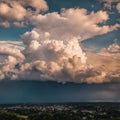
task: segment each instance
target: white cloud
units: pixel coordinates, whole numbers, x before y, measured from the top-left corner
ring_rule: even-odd
[[[36,49],[33,48],[35,47],[31,47],[30,43],[26,48],[23,53],[17,47],[13,49],[14,48],[8,48],[8,47],[12,47],[7,45],[7,48],[3,45],[1,49],[0,50],[0,79],[10,78],[11,79],[25,79],[34,80],[32,79],[39,80],[51,80],[66,83],[64,82],[69,82],[67,81],[82,83],[80,82],[93,83],[114,82],[116,81],[119,82],[120,74],[120,68],[119,70],[120,64],[119,65],[120,58],[120,54],[113,54],[109,53],[110,55],[104,53],[87,53],[87,59],[86,63],[83,64],[81,61],[81,57],[78,57],[79,53],[78,55],[71,56],[66,54],[68,53],[64,53],[63,43],[60,45],[59,41],[57,44],[56,42],[54,48],[50,42],[48,46],[47,47],[45,43],[41,45]],[[40,55],[41,53],[39,52],[43,52],[44,57]],[[39,47],[46,46],[45,49]],[[73,50],[68,48],[69,52]],[[84,57],[86,57],[84,53],[80,53],[84,55]],[[49,51],[46,50],[49,49]],[[63,49],[63,51],[60,50]]]
[[[24,59],[24,57],[21,53],[21,51],[17,49],[7,48],[2,48],[1,46],[0,51],[0,53],[6,55],[4,54],[8,55],[13,56],[19,59]]]
[[[90,15],[86,9],[67,9],[69,10],[64,10],[59,14],[55,12],[54,13],[50,13],[43,15],[35,15],[30,17],[30,20],[32,24],[36,26],[35,32],[36,31],[40,34],[41,30],[43,32],[49,32],[51,36],[51,38],[59,39],[61,36],[61,39],[70,39],[74,37],[77,37],[80,41],[85,39],[90,38],[96,35],[99,35],[104,34],[117,29],[120,25],[119,24],[113,25],[115,26],[111,26],[103,25],[101,28],[98,24],[98,23],[102,23],[107,21],[109,19],[109,15],[105,11],[101,11],[95,12],[97,13],[91,12]],[[92,27],[92,31],[91,29]]]
[[[22,38],[25,45],[27,46],[25,50],[24,51],[24,52],[27,56],[28,61],[34,60],[38,60],[53,61],[58,61],[71,58],[74,56],[80,57],[83,63],[85,63],[85,59],[86,59],[85,55],[82,51],[82,50],[79,45],[78,39],[77,38],[73,38],[68,41],[67,41],[63,39],[50,39],[50,33],[48,37],[48,33],[42,33],[40,34],[33,30],[33,31],[25,33],[21,38]]]
[[[87,79],[91,81],[88,82],[99,82],[97,83],[102,82],[100,83],[107,82],[117,82],[115,81],[119,82],[120,75],[119,77],[120,70],[119,67],[120,69],[120,62],[119,64],[120,58],[120,53],[113,53],[115,54],[108,52],[105,51],[107,50],[103,50],[98,53],[96,53],[92,52],[94,53],[88,52],[87,54],[88,60],[87,58],[87,63],[93,65],[93,69],[100,74],[98,75],[100,76],[95,76],[95,79],[93,75],[93,79]],[[96,80],[98,79],[96,78],[102,78],[100,79]]]
[[[84,39],[90,38],[96,35],[99,35],[107,33],[113,30],[116,30],[119,25],[109,26],[103,25],[101,28],[98,24],[98,23],[102,23],[107,21],[109,18],[107,12],[101,11],[88,13],[87,10],[83,9],[71,9],[65,10],[64,8],[60,14],[56,13],[56,12],[43,15],[36,15],[32,16],[29,18],[31,22],[35,27],[31,32],[27,32],[23,35],[21,37],[23,41],[23,42],[26,46],[25,50],[23,52],[26,57],[25,63],[27,63],[21,66],[21,70],[24,71],[19,75],[23,80],[25,76],[31,79],[50,80],[55,80],[63,82],[69,81],[76,82],[98,83],[107,82],[110,80],[106,79],[108,72],[102,68],[101,69],[101,65],[105,65],[101,62],[102,63],[100,65],[96,65],[93,61],[92,63],[87,62],[91,59],[88,58],[86,63],[86,57],[85,53],[81,49],[79,41],[86,40]]]
[[[38,12],[38,13],[42,10],[47,10],[48,8],[47,3],[43,0],[27,0],[23,1],[19,0],[3,0],[1,1],[0,2],[0,16],[1,20],[0,21],[0,25],[5,27],[9,27],[8,24],[8,22],[12,20],[13,21],[19,21],[26,20],[27,15],[31,13],[35,13]],[[36,9],[35,10],[34,12],[32,9],[29,8],[28,10],[26,6],[30,6]],[[17,25],[18,27],[18,24],[14,24]],[[5,21],[7,22],[4,22]]]
[[[26,27],[26,23],[22,21],[23,22],[18,22],[16,21],[12,24],[15,26],[20,28],[25,27]]]
[[[6,40],[1,40],[0,43],[0,45],[2,49],[5,48],[9,48],[13,49],[11,48],[16,49],[23,50],[24,48],[24,46],[22,42],[20,41],[11,41],[13,40],[9,41],[11,40],[5,41]]]
[[[104,3],[104,8],[110,9],[110,10],[115,7],[118,10],[118,12],[120,12],[120,0],[100,0],[100,2],[103,2]],[[113,3],[115,3],[114,5]],[[99,1],[99,0],[98,0]]]
[[[6,28],[10,27],[10,25],[8,21],[6,21],[0,20],[0,26],[2,26]]]
[[[26,9],[17,2],[12,2],[10,3],[11,7],[9,7],[9,5],[5,3],[0,3],[0,16],[7,20],[19,20],[17,21],[23,20],[26,15]]]
[[[30,5],[35,8],[38,13],[40,10],[48,10],[48,8],[47,4],[45,0],[25,0],[27,1],[23,1],[28,5]]]
[[[119,13],[120,13],[120,3],[118,3],[116,7]]]
[[[104,48],[102,51],[106,53],[116,54],[116,53],[120,54],[120,45],[116,43],[113,44],[109,46],[107,47],[109,48]]]
[[[81,41],[92,37],[97,35],[101,35],[117,29],[119,26],[118,24],[111,26],[104,25],[99,27],[98,23],[105,23],[109,18],[107,12],[101,11],[88,13],[87,9],[80,9],[76,9],[61,10],[63,11],[60,14],[55,12],[54,13],[50,13],[43,15],[35,15],[29,16],[30,22],[36,27],[32,31],[24,33],[21,37],[25,47],[24,50],[19,50],[8,48],[0,48],[1,61],[6,61],[1,63],[1,67],[0,76],[1,78],[5,77],[5,78],[9,76],[12,79],[24,79],[47,80],[52,80],[60,82],[66,82],[68,81],[75,82],[100,83],[113,81],[113,79],[118,81],[119,75],[119,71],[118,66],[120,66],[118,61],[120,57],[113,58],[113,56],[107,56],[100,54],[94,54],[90,53],[86,55],[82,50],[80,44]],[[111,64],[111,66],[108,65]]]
[[[9,73],[15,72],[15,65],[16,65],[24,61],[25,57],[24,56],[21,52],[21,49],[19,45],[18,47],[17,45],[18,43],[19,42],[14,42],[14,43],[9,41],[8,43],[4,41],[1,41],[0,44],[1,48],[0,46],[0,79],[2,79],[6,78],[6,77],[8,74]],[[16,44],[17,47],[16,48],[15,45]],[[11,75],[10,77],[12,77]]]

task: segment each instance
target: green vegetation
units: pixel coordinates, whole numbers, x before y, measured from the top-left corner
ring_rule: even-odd
[[[17,113],[4,112],[0,112],[0,120],[27,120],[27,117],[25,116],[15,114]]]

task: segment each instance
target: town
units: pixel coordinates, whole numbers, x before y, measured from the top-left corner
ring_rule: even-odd
[[[0,105],[0,120],[120,120],[120,103],[58,103],[54,104],[12,104],[6,105],[4,104]]]

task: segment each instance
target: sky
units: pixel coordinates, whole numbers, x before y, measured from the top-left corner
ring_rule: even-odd
[[[18,102],[29,101],[33,102],[37,101],[48,102],[61,102],[66,101],[71,102],[92,101],[112,101],[116,102],[120,101],[119,95],[120,83],[120,34],[119,36],[120,28],[120,0],[68,0],[28,0],[24,1],[18,0],[1,0],[0,3],[0,82],[1,89],[0,96],[0,102],[4,101],[9,102]],[[56,86],[60,86],[56,93],[55,98],[49,99],[46,97],[41,100],[41,95],[44,96],[44,94],[49,94],[49,92],[44,92],[40,94],[41,87],[42,83],[46,89],[51,92],[50,95],[52,96],[53,89],[57,90]],[[9,96],[13,90],[9,91],[11,84],[19,87],[20,88],[13,87],[15,90],[14,95]],[[28,89],[33,85],[31,93],[28,92]],[[52,85],[52,88],[48,88],[47,85]],[[22,93],[19,97],[17,93]],[[21,84],[24,84],[24,87],[21,87]],[[64,86],[68,86],[67,90]],[[9,86],[7,90],[6,85]],[[61,96],[56,95],[60,93]],[[35,88],[39,86],[40,88]],[[79,89],[75,89],[79,87]],[[18,99],[14,98],[18,97]]]

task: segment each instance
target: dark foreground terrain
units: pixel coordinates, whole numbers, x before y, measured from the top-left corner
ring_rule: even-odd
[[[14,104],[6,105],[4,104],[0,105],[0,120],[120,120],[120,103],[71,103],[67,104]]]

